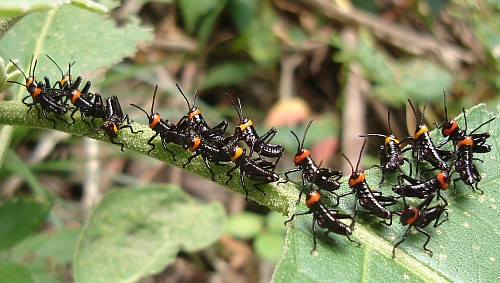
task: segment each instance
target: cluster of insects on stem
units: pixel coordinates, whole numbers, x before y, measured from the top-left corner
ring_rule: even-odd
[[[209,125],[196,105],[197,92],[192,104],[177,84],[178,90],[185,100],[188,108],[186,114],[175,123],[163,119],[155,110],[158,86],[154,91],[149,112],[136,104],[130,104],[144,113],[148,120],[149,126],[154,133],[146,142],[150,147],[148,154],[157,149],[153,140],[160,138],[163,150],[167,151],[173,160],[178,160],[175,151],[170,148],[171,143],[193,153],[183,164],[184,168],[200,155],[211,176],[211,180],[215,181],[217,177],[211,165],[230,167],[225,174],[227,185],[232,179],[235,171],[239,170],[239,180],[247,199],[249,192],[245,179],[251,180],[253,188],[265,195],[262,185],[274,182],[285,183],[290,180],[290,173],[301,172],[301,189],[298,201],[306,194],[307,211],[294,213],[284,224],[291,222],[296,216],[312,214],[313,251],[317,250],[316,225],[326,230],[325,235],[331,239],[330,234],[345,235],[350,242],[360,244],[351,238],[359,211],[372,215],[387,227],[393,225],[393,214],[400,216],[400,224],[409,226],[402,238],[394,244],[392,253],[394,258],[396,248],[407,239],[411,226],[427,237],[422,249],[432,255],[432,251],[427,248],[431,235],[423,229],[433,222],[435,228],[448,219],[446,208],[448,202],[441,191],[447,190],[452,180],[454,185],[460,181],[481,193],[479,186],[481,175],[474,162],[483,161],[475,155],[491,152],[491,146],[486,143],[491,133],[476,133],[479,129],[493,121],[492,117],[468,133],[466,113],[462,108],[466,128],[461,129],[456,120],[448,117],[445,93],[444,98],[445,121],[437,126],[445,140],[436,146],[423,119],[429,100],[425,104],[419,120],[413,103],[408,99],[416,120],[416,129],[413,136],[399,140],[392,132],[390,121],[390,108],[387,115],[389,134],[369,133],[359,136],[365,139],[355,166],[342,154],[351,167],[348,183],[350,190],[341,194],[337,192],[341,186],[342,173],[316,163],[311,156],[310,151],[304,144],[313,120],[308,123],[300,140],[296,132],[290,131],[297,143],[297,150],[293,159],[295,167],[285,171],[283,181],[275,170],[285,150],[284,145],[271,142],[278,131],[273,127],[260,136],[251,119],[244,116],[240,99],[235,100],[227,95],[239,118],[239,122],[232,133],[228,133],[228,121],[222,121],[213,127]],[[83,80],[80,75],[73,81],[71,69],[75,62],[68,64],[68,70],[65,74],[54,60],[47,55],[61,73],[61,79],[53,85],[48,77],[38,82],[35,76],[37,61],[32,58],[27,76],[16,63],[10,60],[23,74],[25,83],[9,81],[26,87],[28,95],[21,101],[28,106],[28,112],[35,108],[40,116],[52,122],[55,129],[58,121],[71,125],[76,122],[75,116],[79,111],[81,120],[87,124],[91,133],[102,132],[109,137],[111,143],[119,145],[123,151],[125,145],[117,140],[119,130],[127,129],[136,134],[142,132],[134,130],[128,115],[124,112],[117,96],[105,97],[91,90],[91,82],[87,82],[80,90]],[[397,174],[397,183],[392,185],[393,196],[371,188],[366,180],[365,172],[358,167],[368,139],[373,137],[385,138],[379,149],[381,176],[379,185],[385,182],[387,174]],[[339,200],[354,196],[352,214],[341,213],[338,209]],[[407,197],[417,198],[421,201],[414,206],[407,203]],[[334,204],[328,205],[322,199],[325,191]],[[393,209],[401,198],[403,203],[403,209]],[[452,150],[444,150],[444,145],[451,142]],[[62,118],[69,113],[70,122]],[[31,97],[32,103],[26,102]]]

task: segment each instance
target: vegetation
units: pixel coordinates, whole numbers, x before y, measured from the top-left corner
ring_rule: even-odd
[[[306,211],[305,205],[295,206],[300,186],[291,183],[266,185],[266,196],[252,189],[246,203],[237,177],[223,190],[226,167],[213,166],[219,178],[214,183],[200,158],[182,170],[178,169],[191,153],[172,145],[180,160],[175,162],[165,150],[154,150],[149,158],[147,141],[153,133],[147,126],[144,114],[127,104],[133,103],[149,109],[155,84],[159,85],[156,110],[171,121],[177,121],[188,108],[175,87],[177,82],[189,97],[198,89],[197,103],[212,126],[225,118],[235,125],[237,116],[225,93],[241,99],[245,115],[253,118],[260,133],[277,126],[275,141],[286,145],[286,156],[281,159],[279,173],[292,167],[296,144],[289,131],[301,134],[308,119],[315,118],[306,141],[318,163],[350,174],[350,168],[339,155],[340,151],[355,161],[363,140],[357,136],[364,133],[387,133],[387,108],[391,107],[391,128],[399,138],[407,135],[415,121],[405,121],[407,97],[421,108],[428,97],[432,104],[425,114],[429,125],[443,121],[442,90],[448,93],[448,116],[457,116],[465,106],[469,131],[498,113],[500,23],[496,20],[500,11],[495,1],[404,1],[400,2],[303,0],[292,3],[288,1],[233,0],[195,1],[113,1],[32,1],[28,4],[13,2],[0,4],[0,125],[0,234],[0,278],[5,282],[135,282],[142,278],[151,282],[224,280],[229,281],[319,282],[394,281],[462,281],[491,282],[498,278],[499,230],[496,222],[499,181],[499,118],[480,130],[491,132],[492,152],[478,157],[485,161],[477,164],[483,178],[479,186],[486,192],[481,196],[459,182],[456,189],[444,192],[450,203],[448,221],[437,229],[430,229],[433,258],[422,251],[423,235],[411,234],[391,258],[392,245],[405,233],[397,218],[389,229],[364,215],[356,224],[352,238],[362,243],[359,248],[338,235],[334,243],[319,235],[317,255],[312,255],[311,216],[299,217],[285,227],[282,222],[294,211]],[[27,71],[32,54],[39,59],[35,74],[57,80],[60,71],[44,56],[48,54],[64,68],[68,62],[77,61],[70,71],[93,82],[93,89],[106,97],[116,94],[142,134],[120,131],[119,140],[126,144],[125,153],[110,143],[105,135],[91,132],[80,119],[71,127],[59,122],[54,132],[50,121],[43,119],[20,102],[27,90],[7,82],[24,80],[8,59],[16,60]],[[371,138],[362,162],[367,168],[378,162],[378,140]],[[381,176],[377,168],[366,170],[370,186],[376,187]],[[341,201],[341,211],[352,211],[352,198]],[[379,190],[389,193],[392,175]],[[344,176],[341,193],[349,190]]]

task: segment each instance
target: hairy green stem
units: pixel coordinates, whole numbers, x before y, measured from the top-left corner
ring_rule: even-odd
[[[286,215],[295,207],[295,203],[298,199],[299,187],[291,182],[284,184],[271,183],[261,187],[268,194],[264,195],[253,188],[252,182],[246,179],[246,185],[249,192],[249,198],[263,205]],[[38,115],[38,111],[34,108],[27,113],[28,107],[21,102],[5,101],[0,101],[0,124],[35,128],[54,129],[52,122]],[[207,179],[210,179],[210,173],[203,162],[201,158],[196,158],[188,165],[184,169],[182,165],[192,153],[176,145],[169,145],[169,149],[175,152],[178,161],[174,161],[171,154],[162,148],[161,141],[159,137],[153,141],[156,147],[149,156],[174,166],[182,168],[187,171],[194,173]],[[147,155],[151,147],[147,143],[148,139],[155,134],[148,126],[135,123],[131,123],[134,131],[142,130],[143,132],[138,134],[134,134],[128,129],[121,129],[115,142],[120,142],[124,144],[126,148]],[[106,142],[110,142],[109,138],[102,132],[96,133],[92,132],[86,123],[81,120],[78,111],[75,115],[76,122],[71,126],[57,119],[56,130],[68,133],[74,135],[83,136]],[[234,175],[229,185],[224,184],[227,179],[225,172],[231,167],[213,166],[217,183],[228,188],[236,193],[245,194],[240,182],[238,169],[233,173]],[[61,117],[67,121],[72,121],[68,114]],[[54,114],[48,114],[50,118],[55,119]]]

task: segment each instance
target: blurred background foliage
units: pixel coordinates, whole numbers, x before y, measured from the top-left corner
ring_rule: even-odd
[[[392,107],[391,128],[400,137],[408,135],[405,106],[407,97],[421,107],[428,97],[432,102],[425,115],[430,123],[442,121],[442,92],[447,91],[450,117],[459,114],[461,109],[483,102],[491,109],[497,105],[500,86],[500,2],[493,0],[364,1],[284,0],[170,0],[156,1],[126,0],[120,1],[73,1],[77,14],[109,11],[117,30],[132,25],[135,50],[114,54],[114,49],[123,50],[112,42],[80,41],[79,26],[72,17],[64,25],[75,31],[73,41],[66,40],[62,49],[55,32],[48,31],[49,40],[60,48],[57,54],[50,53],[63,68],[67,62],[77,60],[73,73],[93,81],[95,89],[107,96],[118,93],[126,112],[137,122],[146,123],[144,115],[127,105],[134,102],[148,110],[155,83],[160,86],[155,109],[169,120],[176,121],[185,113],[187,106],[174,87],[177,82],[189,97],[197,90],[199,106],[211,125],[227,118],[233,126],[237,121],[236,114],[226,95],[241,98],[244,114],[254,120],[260,134],[273,126],[279,129],[274,142],[286,144],[287,154],[281,161],[278,173],[292,167],[296,144],[288,130],[293,130],[301,136],[305,123],[312,118],[316,119],[309,132],[306,145],[312,147],[314,157],[324,165],[339,169],[346,165],[338,156],[339,151],[355,161],[362,141],[357,135],[368,132],[387,133],[387,108]],[[200,251],[182,251],[166,268],[162,266],[140,275],[145,277],[142,282],[247,282],[268,281],[280,256],[284,233],[282,217],[210,182],[159,162],[128,151],[124,154],[106,144],[53,132],[14,128],[11,145],[0,173],[0,196],[2,200],[0,219],[2,226],[0,249],[4,251],[0,272],[13,272],[19,276],[17,282],[65,282],[73,280],[73,258],[80,232],[91,210],[112,189],[142,187],[157,183],[174,184],[202,203],[216,201],[224,205],[228,217],[220,239]],[[54,9],[63,9],[64,1],[34,1],[31,7],[8,1],[0,4],[2,35],[11,37],[15,28],[31,16],[42,20]],[[16,45],[1,44],[0,55],[5,60],[18,58],[26,68],[32,53],[17,54]],[[58,73],[48,60],[40,60],[37,73],[57,78]],[[364,159],[367,165],[376,163],[377,146],[374,142]],[[12,99],[11,92],[2,92],[2,100]],[[82,48],[82,44],[94,44],[103,50],[89,48]],[[22,221],[12,221],[12,215],[18,216]],[[25,32],[20,38],[34,36]],[[0,69],[9,69],[3,61]],[[92,35],[95,30],[81,30]],[[26,42],[16,42],[22,48]]]

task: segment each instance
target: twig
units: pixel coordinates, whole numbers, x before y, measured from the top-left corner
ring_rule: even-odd
[[[473,53],[450,43],[442,42],[430,36],[412,31],[389,21],[380,18],[352,7],[346,8],[341,7],[333,1],[327,0],[299,0],[298,2],[313,9],[327,17],[335,21],[348,25],[360,26],[368,29],[379,39],[400,48],[413,55],[431,55],[453,69],[460,67],[461,63],[473,64],[477,59]]]
[[[356,160],[363,141],[359,138],[358,134],[366,132],[364,123],[366,110],[365,102],[362,94],[367,91],[368,85],[367,81],[361,76],[361,68],[355,61],[347,67],[347,79],[343,97],[344,97],[344,104],[342,116],[343,129],[344,129],[342,137],[342,151],[351,161]],[[352,28],[347,28],[342,35],[348,49],[355,49],[357,45],[358,37],[356,30]],[[345,161],[342,167],[342,171],[347,174],[351,172],[350,166]]]

